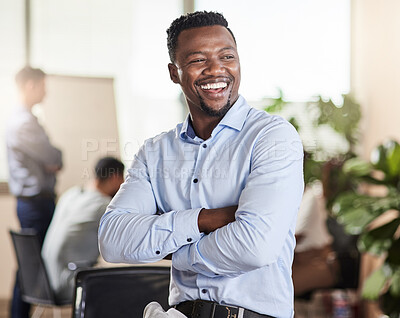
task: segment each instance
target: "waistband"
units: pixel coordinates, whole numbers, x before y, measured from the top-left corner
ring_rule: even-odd
[[[23,196],[21,195],[15,197],[18,199],[26,200],[43,199],[55,199],[56,195],[53,193],[40,193],[35,195],[29,196]]]

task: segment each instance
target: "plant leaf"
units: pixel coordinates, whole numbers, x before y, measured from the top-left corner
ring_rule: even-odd
[[[394,235],[400,224],[400,218],[397,218],[377,228],[371,230],[365,233],[361,236],[359,241],[359,245],[362,250],[367,251],[374,254],[379,254],[388,250],[392,245]]]
[[[269,113],[277,113],[281,111],[288,103],[284,100],[283,92],[280,88],[279,91],[279,97],[275,98],[272,98],[272,104],[268,105],[264,107],[264,110]]]
[[[386,282],[387,282],[388,278],[385,274],[383,266],[382,267],[375,271],[365,280],[364,285],[362,291],[362,297],[366,299],[372,300],[376,300],[379,296],[382,289]]]
[[[400,269],[397,269],[392,276],[390,290],[391,295],[394,297],[400,298]],[[400,299],[399,300],[400,302]]]
[[[326,124],[330,126],[337,132],[344,137],[345,137],[349,144],[351,149],[354,144],[356,140],[356,133],[358,126],[359,121],[361,117],[360,105],[354,102],[350,95],[343,95],[343,105],[335,105],[331,99],[325,101],[320,97],[316,104],[319,109],[319,115],[314,125],[322,125]]]
[[[343,172],[349,174],[350,174],[355,177],[367,176],[368,175],[372,172],[372,168],[371,164],[357,157],[356,157],[349,159],[344,163],[343,168]]]
[[[369,212],[362,208],[358,208],[356,209],[349,210],[345,213],[341,214],[338,218],[339,223],[343,224],[345,229],[349,234],[356,235],[360,234],[364,229],[374,218],[374,216],[368,213]]]
[[[381,144],[376,147],[372,150],[370,160],[374,167],[375,168],[382,171],[386,173],[388,171],[387,154],[387,153],[385,145]]]
[[[388,172],[391,177],[394,177],[399,176],[400,172],[400,146],[397,142],[393,141],[392,142],[388,151],[387,162],[388,160]]]
[[[387,184],[396,187],[400,180],[400,145],[394,140],[390,140],[378,146],[372,151],[371,156],[371,162],[375,168],[382,171],[385,175],[384,179]]]

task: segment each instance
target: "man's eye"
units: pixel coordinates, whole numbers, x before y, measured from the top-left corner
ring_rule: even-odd
[[[232,59],[234,59],[234,56],[232,55],[225,55],[227,56],[223,56],[223,59],[227,60]]]
[[[204,59],[199,59],[201,58],[193,60],[190,62],[191,64],[196,63],[200,63],[206,60]]]

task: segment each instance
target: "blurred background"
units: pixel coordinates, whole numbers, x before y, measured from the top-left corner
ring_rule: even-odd
[[[390,139],[400,141],[400,2],[396,0],[246,0],[217,1],[205,0],[56,0],[0,0],[0,253],[3,257],[0,274],[0,299],[10,299],[16,265],[7,230],[18,226],[15,210],[15,200],[8,192],[6,150],[4,141],[5,125],[17,99],[14,77],[16,72],[26,64],[43,69],[48,75],[46,100],[34,110],[51,137],[51,142],[63,151],[65,167],[58,177],[57,192],[61,193],[70,186],[82,183],[90,176],[94,160],[104,155],[114,155],[121,158],[127,166],[144,140],[161,132],[171,129],[186,117],[187,111],[179,87],[170,81],[167,66],[169,61],[166,43],[166,30],[173,19],[186,12],[197,10],[210,10],[223,12],[237,40],[242,70],[242,81],[240,92],[252,106],[296,119],[306,150],[314,155],[313,160],[322,162],[341,155],[350,153],[367,162],[374,148]],[[356,121],[356,138],[349,140],[343,132],[328,124],[318,126],[314,119],[320,117],[321,112],[314,116],[307,106],[328,104],[337,109],[343,109],[346,98],[361,112]],[[338,122],[349,114],[344,113]]]

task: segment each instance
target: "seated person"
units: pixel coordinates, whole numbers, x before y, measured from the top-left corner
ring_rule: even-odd
[[[95,264],[99,256],[97,233],[99,221],[111,199],[118,190],[123,181],[124,167],[123,163],[114,158],[106,157],[99,160],[95,168],[95,179],[85,187],[76,186],[70,189],[61,196],[57,204],[54,215],[46,235],[42,250],[42,255],[50,277],[50,282],[58,299],[73,299],[74,271],[79,267],[89,267]]]
[[[297,241],[292,271],[295,292],[295,296],[300,296],[315,289],[332,287],[335,285],[338,275],[338,270],[339,266],[331,246],[333,239],[329,232],[326,224],[328,213],[325,207],[325,202],[321,183],[315,183],[306,187],[300,207],[296,227],[296,235]]]

